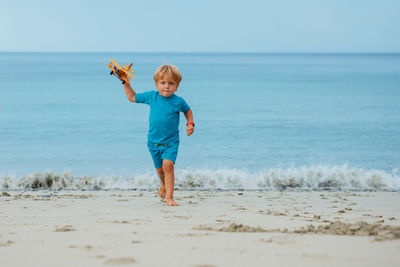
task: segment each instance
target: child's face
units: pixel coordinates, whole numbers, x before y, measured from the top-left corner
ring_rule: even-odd
[[[168,97],[172,95],[176,92],[179,85],[178,83],[174,81],[166,78],[164,78],[155,83],[156,85],[156,87],[159,92],[159,94],[165,97]]]

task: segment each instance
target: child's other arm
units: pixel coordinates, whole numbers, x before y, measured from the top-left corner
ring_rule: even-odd
[[[134,102],[136,103],[135,96],[136,93],[128,83],[125,83],[123,84],[126,96],[129,101]]]
[[[184,114],[188,123],[191,122],[193,122],[193,113],[191,109],[185,113]],[[189,123],[186,127],[187,132],[187,136],[191,136],[189,135],[193,134],[194,130],[194,126],[190,124]]]

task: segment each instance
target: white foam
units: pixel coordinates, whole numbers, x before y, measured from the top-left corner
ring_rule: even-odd
[[[285,169],[277,168],[251,173],[245,170],[233,169],[220,169],[216,170],[202,169],[178,169],[175,173],[175,184],[177,189],[184,190],[283,190],[287,189],[306,190],[400,190],[400,176],[397,169],[389,173],[382,170],[355,168],[351,168],[346,165],[338,166],[317,165]],[[25,190],[44,189],[57,190],[61,189],[78,190],[107,190],[111,189],[132,190],[152,190],[157,188],[160,183],[155,173],[146,173],[129,177],[113,176],[78,176],[68,172],[57,174],[48,171],[47,173],[33,173],[19,177],[11,176],[4,176],[0,178],[2,190]]]

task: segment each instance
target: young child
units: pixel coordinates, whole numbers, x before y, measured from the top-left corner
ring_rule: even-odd
[[[147,145],[151,155],[158,175],[161,181],[161,185],[158,192],[162,200],[166,201],[166,204],[170,206],[178,206],[179,204],[173,199],[174,187],[174,166],[177,156],[179,144],[179,115],[182,111],[186,118],[187,122],[186,126],[187,136],[190,136],[194,131],[193,113],[191,109],[182,97],[175,95],[181,81],[182,77],[177,67],[170,65],[161,65],[156,71],[153,76],[157,91],[149,91],[142,93],[136,93],[128,83],[123,84],[126,96],[132,102],[148,104],[150,107],[148,141]]]

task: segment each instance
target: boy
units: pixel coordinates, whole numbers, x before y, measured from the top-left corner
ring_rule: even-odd
[[[174,94],[177,90],[182,79],[182,77],[178,69],[172,65],[162,65],[156,71],[153,76],[157,91],[150,91],[142,93],[136,93],[128,83],[123,84],[126,96],[130,102],[143,103],[150,105],[150,110],[148,140],[147,144],[155,167],[161,183],[158,193],[162,200],[169,206],[180,206],[173,198],[174,186],[174,166],[178,151],[179,143],[179,133],[178,129],[179,123],[179,112],[183,112],[187,121],[186,128],[188,137],[194,132],[193,112],[184,99]]]

